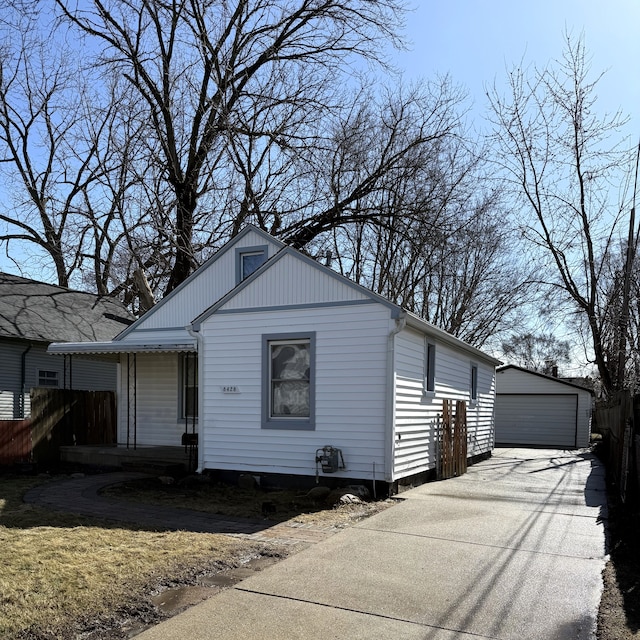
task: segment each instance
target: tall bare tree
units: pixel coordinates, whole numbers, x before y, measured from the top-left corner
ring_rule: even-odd
[[[620,131],[625,122],[619,113],[602,118],[596,115],[595,105],[598,76],[592,80],[584,40],[574,41],[567,35],[563,58],[548,68],[514,69],[509,73],[509,96],[502,96],[496,88],[489,94],[495,127],[495,141],[501,165],[518,206],[532,217],[522,226],[523,237],[544,251],[548,258],[548,265],[542,281],[562,292],[588,325],[593,356],[606,394],[622,385],[623,381],[615,378],[615,370],[605,347],[607,319],[611,313],[606,268],[620,239],[626,235],[624,220],[625,204],[621,204],[619,190],[629,169],[630,153]]]
[[[401,16],[401,4],[395,0],[357,1],[245,0],[229,3],[210,0],[178,0],[169,4],[161,1],[95,0],[80,5],[62,0],[55,0],[63,15],[83,33],[97,40],[101,63],[120,70],[139,94],[141,101],[147,106],[150,132],[158,142],[164,174],[175,195],[173,223],[175,258],[167,286],[169,292],[189,275],[196,262],[193,245],[195,218],[199,199],[207,189],[216,187],[216,168],[228,136],[243,126],[242,118],[236,116],[254,108],[307,104],[304,82],[290,83],[289,78],[321,77],[328,86],[341,76],[339,68],[347,56],[359,55],[372,60],[378,57],[382,40],[394,39]]]

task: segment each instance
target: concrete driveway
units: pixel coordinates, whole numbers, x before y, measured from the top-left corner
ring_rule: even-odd
[[[590,453],[548,450],[496,449],[492,458],[470,468],[464,477],[425,485],[402,494],[399,504],[285,560],[138,636],[139,640],[193,640],[357,639],[462,640],[473,638],[551,640],[594,638],[606,551],[603,519],[607,513],[603,466]]]

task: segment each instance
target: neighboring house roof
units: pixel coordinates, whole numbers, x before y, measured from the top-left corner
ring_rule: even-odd
[[[0,337],[40,342],[109,341],[135,319],[117,299],[72,290],[0,272]]]
[[[594,394],[593,390],[587,387],[571,382],[570,381],[534,371],[515,365],[509,364],[497,368],[497,373],[502,372],[510,369],[523,372],[529,374],[536,376],[561,384],[576,388]]]

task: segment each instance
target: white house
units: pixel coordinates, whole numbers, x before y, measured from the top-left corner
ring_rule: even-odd
[[[333,477],[393,483],[435,468],[438,427],[444,398],[467,401],[468,457],[489,455],[494,443],[495,367],[498,361],[284,244],[257,228],[249,225],[164,299],[111,342],[51,345],[50,352],[114,355],[119,361],[119,443],[130,446],[134,433],[136,446],[179,446],[194,439],[185,433],[197,432],[198,470],[303,476],[326,475]]]
[[[496,444],[501,445],[532,446],[575,448],[585,447],[589,445],[593,393],[588,389],[567,381],[512,365],[508,365],[497,369],[496,426]]]

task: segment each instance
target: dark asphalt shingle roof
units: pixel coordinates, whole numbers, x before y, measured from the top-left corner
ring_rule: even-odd
[[[0,272],[0,337],[48,342],[109,341],[127,327],[135,319],[120,302],[112,298],[72,290]]]

